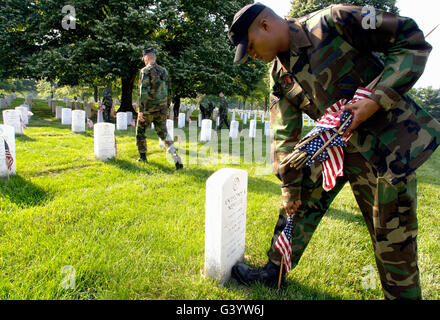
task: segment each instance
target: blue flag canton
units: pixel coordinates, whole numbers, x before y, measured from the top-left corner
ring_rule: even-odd
[[[285,227],[283,231],[287,239],[287,240],[291,241],[289,240],[292,238],[293,226],[293,220],[292,216],[288,216],[287,218],[287,222]]]

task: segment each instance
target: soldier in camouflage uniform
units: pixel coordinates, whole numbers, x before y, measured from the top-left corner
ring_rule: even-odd
[[[137,146],[140,156],[139,161],[143,161],[147,162],[146,155],[147,151],[145,130],[153,123],[156,131],[159,137],[165,144],[174,161],[177,170],[184,168],[180,157],[177,153],[177,150],[172,141],[166,141],[167,133],[166,122],[168,113],[168,109],[171,101],[169,93],[170,83],[170,79],[167,71],[156,63],[156,53],[154,49],[145,49],[143,53],[146,66],[140,71],[139,84],[140,99],[139,104],[139,110],[137,122],[136,135]]]
[[[253,4],[245,7],[236,14],[228,36],[236,47],[235,63],[242,63],[249,56],[268,62],[274,61],[272,72],[271,119],[273,163],[274,172],[281,181],[283,202],[268,253],[269,261],[264,267],[255,270],[242,263],[233,267],[232,276],[246,285],[258,280],[270,286],[277,286],[280,270],[281,256],[273,245],[286,224],[286,215],[292,215],[294,220],[292,244],[292,267],[297,265],[321,219],[344,184],[349,182],[363,215],[371,237],[385,299],[421,299],[419,270],[417,264],[417,232],[416,197],[417,187],[415,170],[428,159],[440,143],[440,124],[406,95],[423,72],[431,47],[413,20],[380,11],[376,17],[376,29],[366,29],[362,27],[363,16],[361,7],[342,5],[332,6],[299,19],[283,19],[261,4]],[[344,151],[344,176],[337,179],[336,185],[329,193],[323,190],[320,164],[298,170],[280,163],[301,139],[302,112],[317,120],[327,108],[342,98],[350,100],[358,87],[365,87],[385,70],[369,99],[361,100],[350,106],[354,118],[349,130],[354,133]],[[384,60],[379,59],[373,52],[383,52]],[[285,273],[280,276],[285,286]]]
[[[103,118],[105,122],[111,122],[111,111],[113,102],[112,97],[112,85],[110,82],[107,87],[103,89],[103,103],[105,108],[104,109],[103,114]]]
[[[219,125],[217,129],[217,130],[221,130],[223,123],[225,124],[228,129],[230,129],[230,126],[228,120],[228,104],[223,92],[220,92],[219,95],[220,99],[219,114],[220,119],[219,120]]]

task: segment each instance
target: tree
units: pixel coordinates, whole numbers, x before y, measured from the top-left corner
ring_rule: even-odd
[[[338,0],[291,0],[291,9],[288,15],[290,17],[301,17],[306,15],[310,13],[324,8],[330,5],[342,3],[346,4],[350,4],[360,6],[370,5],[377,9],[379,9],[398,14],[399,11],[396,5],[396,0],[346,0],[342,1]]]
[[[440,89],[435,89],[430,86],[426,88],[414,88],[410,90],[409,94],[414,100],[416,102],[433,115],[436,119],[440,121]]]

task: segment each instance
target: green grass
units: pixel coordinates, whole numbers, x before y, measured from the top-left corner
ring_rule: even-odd
[[[203,277],[204,257],[204,226],[205,182],[210,175],[226,165],[215,163],[200,165],[193,163],[195,152],[203,146],[194,142],[180,145],[180,153],[190,164],[177,173],[158,143],[157,136],[152,130],[148,131],[148,164],[138,164],[133,127],[125,132],[117,132],[118,152],[117,160],[101,162],[94,159],[92,130],[82,135],[72,133],[69,126],[63,126],[50,113],[46,102],[37,100],[33,110],[35,114],[23,136],[16,138],[17,162],[17,175],[8,180],[0,178],[0,299],[301,299],[383,299],[378,276],[376,289],[362,289],[363,267],[375,265],[372,248],[364,221],[348,186],[343,189],[322,221],[297,267],[287,276],[288,288],[281,293],[258,284],[247,289],[232,280],[223,287]],[[439,181],[440,155],[439,151],[418,171],[419,263],[424,299],[440,299],[440,185]],[[266,253],[277,218],[281,198],[279,181],[272,175],[260,175],[258,170],[264,167],[246,163],[241,155],[240,161],[225,166],[246,169],[249,174],[245,258],[250,265],[259,266],[266,263]],[[66,275],[61,268],[71,265],[76,269],[75,289],[64,289],[61,284]],[[24,100],[16,99],[14,107]]]

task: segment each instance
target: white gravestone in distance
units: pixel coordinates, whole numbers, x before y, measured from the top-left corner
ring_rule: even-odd
[[[222,284],[229,280],[231,273],[231,268],[238,262],[244,259],[245,245],[246,223],[247,189],[248,179],[247,171],[238,169],[224,168],[219,170],[209,177],[206,183],[205,224],[205,276],[217,281]]]
[[[72,109],[68,108],[64,108],[62,109],[61,120],[61,124],[64,125],[71,125],[72,119]]]
[[[116,151],[115,128],[115,124],[102,122],[94,125],[94,147],[95,155],[96,159],[103,161],[116,157]]]
[[[3,116],[3,122],[5,125],[9,125],[13,127],[14,127],[15,133],[17,135],[23,135],[23,128],[21,124],[21,112],[14,109],[7,109],[9,110],[5,110],[2,112]]]
[[[206,142],[211,140],[212,122],[212,120],[208,119],[203,119],[202,121],[202,125],[200,139],[201,142]]]
[[[15,110],[19,111],[21,114],[21,118],[24,124],[27,125],[29,123],[28,112],[29,110],[27,106],[22,105],[15,108]]]
[[[243,124],[246,125],[247,123],[248,114],[246,113],[244,113],[243,116]]]
[[[265,121],[264,124],[265,124],[264,129],[264,133],[266,136],[270,136],[270,121]]]
[[[86,112],[83,110],[73,110],[72,113],[72,125],[71,123],[72,132],[78,133],[81,132],[85,132]]]
[[[232,120],[230,124],[230,132],[229,137],[233,139],[234,139],[238,138],[239,132],[239,122],[235,120]]]
[[[55,111],[56,119],[59,120],[61,119],[62,111],[63,107],[61,106],[56,106],[55,109],[56,107]]]
[[[251,121],[250,119],[249,135],[250,138],[255,138],[256,136],[256,124],[257,120],[256,119],[252,119]]]
[[[133,120],[133,113],[129,111],[130,112],[126,112],[127,118],[127,123],[130,124]]]
[[[127,130],[128,125],[127,118],[127,113],[125,112],[118,112],[116,115],[116,129],[119,130]]]
[[[166,120],[166,124],[167,132],[166,141],[174,141],[174,124],[173,120],[169,119]]]
[[[202,119],[202,115],[200,112],[198,115],[198,127],[200,128],[201,127]]]
[[[0,125],[0,177],[6,177],[10,175],[16,175],[16,163],[15,140],[15,130],[13,126],[7,125]],[[6,162],[5,145],[5,140],[9,148],[10,153],[13,159],[13,164],[12,162],[11,170],[8,169]]]
[[[178,118],[178,128],[184,128],[185,126],[185,117],[186,117],[185,113],[179,113]]]
[[[104,122],[103,116],[103,112],[102,110],[98,110],[97,113],[97,122],[99,123]]]

